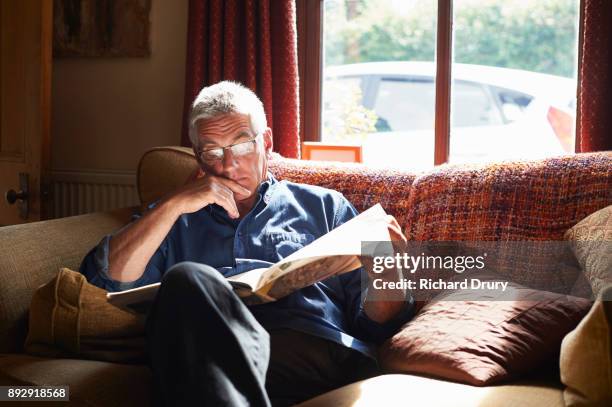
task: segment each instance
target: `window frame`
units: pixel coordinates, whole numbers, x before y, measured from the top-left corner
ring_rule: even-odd
[[[296,15],[298,55],[299,92],[299,101],[300,105],[299,112],[300,121],[299,130],[300,141],[321,141],[322,74],[323,68],[323,44],[322,40],[323,20],[323,0],[296,0]]]
[[[298,68],[300,80],[300,135],[300,141],[321,141],[321,124],[323,53],[323,0],[295,0],[298,38]],[[451,122],[452,57],[453,41],[453,0],[437,0],[436,55],[436,73],[435,82],[436,90],[434,136],[434,166],[447,163],[449,158],[449,153]],[[579,0],[577,83],[576,95],[578,98],[582,77],[582,59],[584,12],[585,0]],[[575,117],[576,139],[580,133],[580,109],[576,108]],[[579,144],[575,142],[575,152],[579,152]]]

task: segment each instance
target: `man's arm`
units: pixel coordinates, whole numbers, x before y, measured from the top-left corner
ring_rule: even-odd
[[[142,276],[148,263],[180,215],[195,212],[212,203],[216,203],[226,209],[231,217],[237,218],[239,214],[233,194],[250,194],[248,190],[231,180],[213,176],[206,176],[187,184],[165,199],[139,219],[112,236],[109,243],[108,270],[109,277],[116,281],[125,282],[135,281]]]
[[[372,259],[368,257],[361,258],[364,267],[339,276],[345,290],[348,316],[354,333],[358,338],[376,343],[380,343],[392,335],[406,322],[413,316],[414,304],[409,292],[402,290],[377,290],[372,288],[372,280],[378,278],[388,281],[399,281],[397,270],[391,270],[380,274],[372,272]],[[402,242],[407,241],[394,217],[389,216],[387,220],[390,236],[396,250],[401,250]],[[337,226],[356,216],[357,212],[348,201],[344,200],[337,210],[337,222],[333,223]],[[363,289],[368,289],[364,294]]]
[[[341,275],[339,277],[345,288],[347,316],[351,329],[350,333],[359,339],[379,344],[397,332],[400,327],[413,317],[414,311],[414,302],[409,293],[396,293],[390,298],[380,294],[380,290],[373,289],[371,282],[364,267]],[[388,281],[394,280],[390,275]]]
[[[180,214],[172,200],[166,200],[146,212],[144,216],[112,236],[109,242],[108,269],[108,275],[111,279],[122,282],[129,282],[137,280],[143,274],[147,264],[170,230]]]

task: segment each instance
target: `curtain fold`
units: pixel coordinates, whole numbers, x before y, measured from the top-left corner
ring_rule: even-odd
[[[576,142],[576,152],[582,152],[612,150],[612,8],[612,2],[608,0],[583,0],[583,24],[580,87],[578,98],[579,120]]]
[[[186,76],[182,137],[181,145],[190,146],[187,129],[187,120],[191,104],[202,87],[224,80],[233,80],[241,83],[253,90],[263,102],[268,124],[273,131],[274,150],[286,157],[299,158],[299,115],[296,16],[294,0],[189,0]]]

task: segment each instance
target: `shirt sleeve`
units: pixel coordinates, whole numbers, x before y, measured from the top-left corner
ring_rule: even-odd
[[[168,256],[170,241],[170,232],[156,251],[147,265],[142,275],[136,280],[129,282],[122,282],[111,278],[109,274],[109,247],[113,234],[107,235],[93,248],[87,254],[80,265],[79,272],[85,276],[89,283],[111,292],[122,291],[161,281],[162,270],[165,270],[165,266],[168,262]],[[142,215],[134,215],[131,222],[123,228],[125,228],[137,221]],[[148,209],[154,208],[155,204],[151,204]]]
[[[399,328],[413,317],[414,311],[414,301],[408,292],[404,305],[394,318],[383,323],[379,323],[370,319],[364,309],[364,302],[367,295],[367,273],[362,267],[353,271],[339,276],[345,292],[347,312],[353,335],[359,339],[379,344],[397,332]],[[334,228],[351,219],[356,216],[358,212],[347,199],[342,196],[334,216]]]

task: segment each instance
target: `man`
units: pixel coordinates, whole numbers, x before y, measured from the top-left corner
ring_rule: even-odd
[[[275,302],[248,307],[235,295],[224,277],[273,264],[356,215],[356,211],[340,193],[319,187],[276,180],[267,170],[272,147],[272,135],[260,100],[247,88],[232,82],[221,82],[202,90],[194,102],[190,117],[190,136],[198,163],[205,175],[189,183],[158,202],[141,217],[111,236],[107,236],[84,259],[81,269],[90,282],[113,292],[161,281],[161,285],[147,319],[146,330],[149,356],[159,400],[166,405],[270,405],[289,405],[375,373],[376,365],[373,344],[381,342],[411,316],[412,301],[371,300],[376,294],[369,292],[363,302],[361,290],[361,269],[307,287]],[[394,240],[405,240],[395,219],[389,216],[389,231]]]

